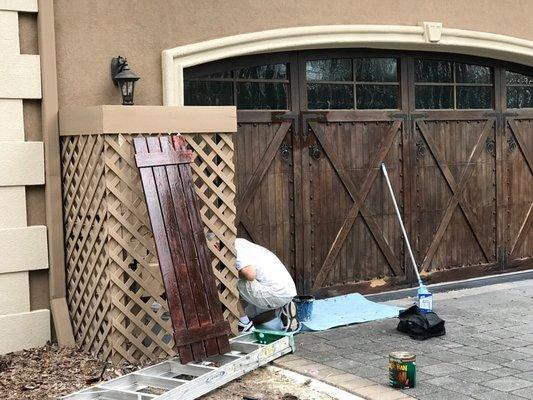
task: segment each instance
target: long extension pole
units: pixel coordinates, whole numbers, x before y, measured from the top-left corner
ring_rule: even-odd
[[[423,286],[423,285],[413,253],[402,219],[400,212],[389,178],[386,167],[382,162],[381,167],[383,173],[391,196],[394,206],[405,241],[413,266],[419,285],[419,286]]]

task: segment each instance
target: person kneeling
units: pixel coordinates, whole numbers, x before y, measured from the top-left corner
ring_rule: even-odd
[[[300,324],[296,315],[296,307],[292,300],[297,293],[293,279],[283,264],[276,255],[267,249],[242,238],[236,238],[235,247],[237,255],[236,266],[239,276],[237,287],[241,298],[238,305],[239,317],[239,328],[245,333],[253,330],[253,323],[250,318],[259,324],[267,321],[273,318],[272,311],[274,311],[274,316],[280,317],[283,330],[290,332],[299,330]]]

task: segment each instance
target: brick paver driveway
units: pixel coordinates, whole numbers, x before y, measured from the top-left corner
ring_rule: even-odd
[[[442,399],[460,400],[465,399],[533,399],[533,279],[438,294],[434,295],[434,309],[446,322],[447,336],[418,342],[396,331],[397,320],[393,319],[349,326],[322,332],[301,334],[296,337],[297,352],[285,357],[276,362],[280,366],[321,379],[369,399],[394,400],[412,397],[425,400]],[[417,355],[417,388],[401,391],[388,388],[388,353],[399,350],[407,350]],[[389,303],[404,306],[411,305],[414,299],[404,299]]]

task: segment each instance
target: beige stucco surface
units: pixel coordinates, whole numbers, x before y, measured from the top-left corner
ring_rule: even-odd
[[[0,229],[9,228],[25,227],[27,223],[26,206],[26,199],[25,186],[11,186],[7,187],[0,187]]]
[[[50,310],[37,310],[35,311],[4,315],[0,315],[0,336],[2,339],[0,342],[0,354],[4,354],[10,352],[44,345],[50,338]]]
[[[0,140],[12,140],[16,141],[20,140],[24,140],[23,104],[23,99],[0,99],[0,114],[2,117],[0,120]]]
[[[21,272],[0,274],[0,293],[6,294],[9,293],[9,295],[0,296],[0,315],[20,313],[30,311],[29,277],[27,271],[23,271]]]
[[[0,274],[21,271],[25,271],[48,268],[48,257],[46,237],[46,227],[42,226],[32,226],[32,227],[0,229],[0,254],[2,254],[2,260],[0,263]]]
[[[161,51],[181,45],[237,34],[286,27],[338,24],[370,24],[415,25],[423,21],[440,21],[444,27],[496,33],[533,40],[533,26],[530,19],[533,14],[533,2],[526,0],[473,0],[469,1],[453,0],[434,1],[430,0],[362,0],[358,1],[346,0],[272,0],[267,2],[260,0],[229,0],[224,2],[211,0],[162,0],[156,1],[134,0],[127,2],[119,0],[97,0],[89,2],[81,0],[55,0],[60,106],[111,104],[118,104],[120,100],[118,93],[110,81],[109,64],[112,57],[119,54],[128,57],[133,70],[141,76],[136,97],[136,104],[162,104],[161,64]]]
[[[44,188],[44,158],[41,128],[41,89],[40,60],[37,47],[37,26],[36,22],[37,0],[0,0],[0,206],[0,253],[2,257],[0,264],[0,340],[0,354],[45,344],[50,338],[50,317],[48,295],[48,263],[47,230],[44,224],[44,212],[42,196]]]
[[[0,148],[0,186],[14,186],[44,184],[44,167],[43,142],[5,141]]]

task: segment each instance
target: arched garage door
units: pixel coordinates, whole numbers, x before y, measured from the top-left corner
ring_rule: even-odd
[[[352,291],[372,292],[411,283],[413,279],[396,219],[379,168],[382,161],[387,165],[422,272],[428,281],[457,279],[511,269],[533,267],[533,163],[533,72],[514,65],[503,65],[494,61],[429,54],[383,53],[348,50],[281,53],[227,60],[186,70],[186,105],[237,105],[239,127],[235,140],[238,200],[237,205],[239,234],[271,249],[284,261],[295,278],[300,292],[328,295]]]

